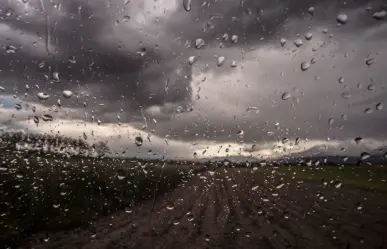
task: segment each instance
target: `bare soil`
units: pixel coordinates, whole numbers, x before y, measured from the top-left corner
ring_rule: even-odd
[[[78,229],[35,236],[28,239],[22,248],[80,248],[84,249],[113,248],[133,248],[137,249],[160,248],[274,248],[344,248],[349,249],[362,248],[366,249],[387,248],[387,194],[355,189],[345,186],[337,188],[332,184],[323,184],[319,182],[303,182],[295,180],[281,182],[280,177],[265,177],[250,173],[247,169],[219,169],[214,172],[204,172],[201,177],[193,177],[182,187],[157,197],[153,200],[138,204],[97,221],[92,228]]]

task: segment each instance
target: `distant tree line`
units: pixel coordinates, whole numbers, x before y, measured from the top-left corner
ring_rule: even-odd
[[[5,131],[0,133],[0,149],[5,149],[23,151],[31,151],[47,153],[59,153],[72,155],[87,156],[101,156],[105,155],[110,154],[110,150],[106,142],[102,141],[90,145],[86,140],[80,138],[76,139],[60,135],[28,133],[22,131],[16,132],[9,132]]]

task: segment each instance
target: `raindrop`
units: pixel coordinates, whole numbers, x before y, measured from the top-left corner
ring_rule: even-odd
[[[258,113],[259,111],[258,107],[256,107],[250,106],[252,107],[248,107],[246,110],[246,114],[248,112],[254,112]]]
[[[283,215],[284,219],[289,219],[289,213],[288,212],[284,212]]]
[[[203,48],[201,47],[205,46],[205,41],[201,38],[197,38],[195,42],[195,48],[198,49]]]
[[[242,136],[244,133],[244,131],[243,130],[239,130],[237,133],[238,136]]]
[[[367,59],[365,63],[366,63],[367,66],[369,66],[373,64],[374,63],[374,59],[372,58],[368,58],[370,59]]]
[[[370,108],[366,108],[364,112],[364,114],[371,114],[372,113],[372,109]]]
[[[338,79],[339,83],[344,83],[344,79],[345,78],[341,77]]]
[[[210,235],[206,234],[204,237],[206,242],[210,241]]]
[[[53,78],[55,81],[59,81],[60,80],[59,77],[59,72],[53,72]]]
[[[290,141],[289,140],[288,138],[283,138],[282,140],[282,144],[285,144]]]
[[[367,89],[370,91],[376,90],[375,89],[375,85],[373,84],[369,84],[371,85],[368,85]]]
[[[253,187],[250,189],[254,191],[257,190],[259,186],[257,185]]]
[[[196,59],[196,57],[194,56],[190,56],[188,59],[189,64],[192,65],[195,63]]]
[[[333,118],[329,118],[328,123],[330,125],[332,125],[334,123],[334,119]]]
[[[49,121],[53,121],[53,117],[52,116],[48,114],[43,114],[45,115],[41,115],[43,116],[41,117],[43,121],[48,122]]]
[[[311,64],[309,63],[311,62],[305,61],[301,63],[301,70],[304,71],[308,70]]]
[[[34,123],[38,124],[39,122],[39,118],[36,116],[34,116],[33,119]]]
[[[123,15],[122,22],[129,22],[131,18],[130,16],[126,15],[124,17]]]
[[[173,204],[169,204],[166,206],[167,210],[173,210],[175,208]]]
[[[303,43],[302,39],[298,38],[299,39],[294,40],[294,43],[296,47],[299,47],[303,45]]]
[[[301,139],[298,137],[297,139],[296,137],[295,144],[298,145],[299,144]]]
[[[60,206],[60,204],[53,204],[54,209],[55,208],[59,208]]]
[[[377,20],[381,20],[385,18],[387,15],[387,11],[383,10],[382,11],[376,12],[373,14],[373,18]]]
[[[342,184],[340,181],[337,181],[334,186],[336,187],[334,188],[341,188]]]
[[[345,24],[348,22],[348,16],[346,14],[340,13],[342,14],[338,14],[336,20],[337,18],[337,22],[339,22],[339,23],[344,25]]]
[[[237,35],[232,35],[231,40],[235,45],[237,43],[239,38],[238,37]]]
[[[172,225],[179,225],[180,224],[180,220],[177,218],[175,218],[172,223],[174,224]]]
[[[184,9],[188,12],[191,10],[191,6],[192,2],[191,0],[183,0],[183,5]]]
[[[310,40],[311,40],[313,35],[311,35],[313,34],[309,32],[305,34],[305,39],[309,41]]]
[[[361,203],[357,203],[356,208],[356,209],[360,211],[360,210],[364,209],[363,208]]]
[[[192,214],[188,214],[187,216],[187,220],[190,222],[192,222],[194,220],[194,216]]]
[[[235,229],[238,233],[241,229],[241,227],[240,223],[236,223]]]
[[[312,6],[308,8],[308,13],[311,15],[313,15],[315,10],[315,7]]]
[[[282,183],[278,185],[277,184],[276,189],[280,189],[286,184]]]
[[[73,92],[69,90],[64,90],[62,93],[65,98],[70,98],[73,94]]]
[[[342,92],[342,97],[348,99],[352,97],[353,96],[349,93],[345,93],[347,92],[343,93]]]
[[[236,61],[232,61],[231,65],[229,65],[233,68],[237,67],[237,62]]]
[[[291,96],[292,95],[288,92],[284,92],[286,93],[283,93],[282,98],[281,96],[282,100],[286,100],[290,98]]]
[[[368,153],[366,152],[362,152],[364,153],[361,153],[361,158],[362,160],[366,160],[370,158],[372,156]]]
[[[217,62],[217,66],[221,66],[225,60],[225,57],[224,56],[220,56],[219,58],[218,56]]]
[[[41,100],[45,100],[49,98],[50,96],[48,94],[41,92],[37,94],[38,98]]]
[[[72,64],[75,64],[76,63],[76,59],[75,56],[70,56],[68,61]]]
[[[281,38],[280,41],[280,43],[282,47],[286,44],[287,40],[285,38]]]
[[[355,140],[356,144],[360,144],[362,142],[363,138],[361,137],[357,137],[353,140]]]
[[[22,108],[22,107],[20,103],[19,103],[15,104],[16,111],[17,110],[23,109]]]
[[[247,231],[245,234],[246,237],[249,238],[253,235],[252,234],[250,231]]]
[[[142,147],[143,141],[142,137],[139,136],[135,138],[135,142],[136,146],[140,147],[141,145]]]
[[[376,110],[381,111],[383,108],[383,104],[384,103],[380,102],[376,104]]]

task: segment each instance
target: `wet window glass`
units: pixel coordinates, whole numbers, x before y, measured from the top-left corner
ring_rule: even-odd
[[[386,111],[387,5],[386,1],[332,0],[269,1],[263,0],[0,0],[0,244],[2,248],[266,248],[381,248],[387,248],[387,120]]]

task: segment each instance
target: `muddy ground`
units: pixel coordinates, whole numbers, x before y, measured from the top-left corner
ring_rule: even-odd
[[[348,249],[363,248],[367,249],[378,248],[387,248],[387,195],[328,183],[314,182],[304,182],[294,179],[281,180],[280,177],[259,176],[244,169],[219,169],[214,172],[206,172],[189,180],[180,188],[159,196],[153,200],[138,204],[99,220],[90,228],[40,235],[29,238],[24,242],[23,248],[133,248],[137,249],[160,248],[323,248],[344,248]]]

